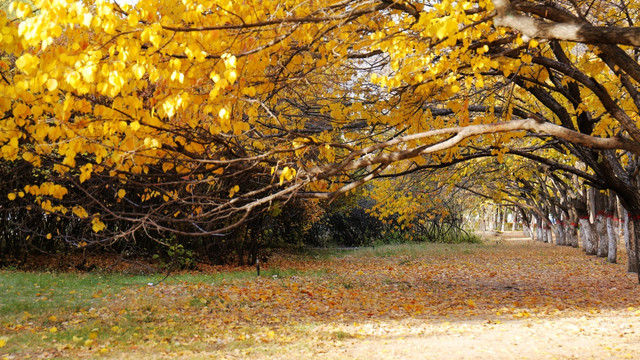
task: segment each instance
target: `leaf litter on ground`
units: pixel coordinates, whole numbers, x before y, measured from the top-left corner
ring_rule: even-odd
[[[487,356],[508,358],[524,348],[531,351],[531,358],[571,358],[584,341],[582,355],[622,358],[640,349],[640,336],[633,325],[640,321],[640,299],[634,275],[625,273],[625,264],[608,264],[605,259],[586,256],[576,249],[526,241],[507,241],[496,244],[420,244],[351,251],[335,256],[276,256],[264,265],[263,277],[233,276],[234,273],[184,275],[155,286],[109,284],[108,275],[100,282],[84,283],[65,294],[75,301],[66,305],[63,292],[40,283],[38,289],[8,288],[9,278],[21,276],[15,271],[2,271],[3,308],[11,295],[21,294],[20,301],[50,304],[11,314],[1,311],[0,358],[117,358],[133,356],[143,358],[289,358],[315,356],[330,358],[482,358]],[[462,338],[467,344],[467,350],[459,345]],[[583,340],[591,335],[595,341]]]

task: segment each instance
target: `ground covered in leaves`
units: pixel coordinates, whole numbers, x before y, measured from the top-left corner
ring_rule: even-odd
[[[156,285],[147,284],[150,278],[117,275],[37,274],[0,271],[0,359],[45,358],[88,358],[283,359],[306,358],[337,359],[492,359],[636,358],[640,352],[640,290],[635,275],[626,273],[624,264],[609,264],[603,259],[586,256],[578,250],[511,238],[474,245],[418,244],[274,258],[257,278],[251,269],[233,269],[216,273],[181,274]]]

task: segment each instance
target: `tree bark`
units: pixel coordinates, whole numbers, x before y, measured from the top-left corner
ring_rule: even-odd
[[[617,263],[617,245],[618,239],[614,221],[617,219],[616,214],[617,214],[616,207],[617,199],[613,192],[610,192],[608,199],[607,208],[606,226],[608,237],[608,254],[607,258],[609,263]]]
[[[604,213],[601,212],[596,215],[596,221],[595,226],[597,234],[597,250],[596,255],[599,257],[607,257],[608,248],[609,244],[609,239],[607,231],[607,227],[606,222],[607,222],[607,218]]]
[[[617,239],[615,227],[613,223],[613,218],[609,216],[606,219],[606,226],[608,237],[608,252],[607,256],[608,262],[613,263],[617,263]]]
[[[581,218],[579,221],[580,225],[580,229],[582,237],[583,237],[584,249],[587,255],[594,255],[597,253],[596,246],[597,242],[596,238],[597,236],[595,232],[595,228],[590,222],[588,218]]]
[[[567,227],[567,233],[568,243],[567,245],[577,248],[579,247],[578,230],[578,226],[577,222],[570,222]]]
[[[556,236],[556,245],[560,245],[564,246],[567,245],[565,228],[565,224],[564,221],[560,221],[553,227],[554,232]]]
[[[633,225],[629,215],[625,210],[625,215],[624,219],[623,228],[625,245],[627,253],[628,267],[628,272],[637,272],[638,268],[634,248],[634,237],[632,233],[632,229]]]
[[[594,188],[589,188],[591,214],[594,214],[594,225],[596,236],[596,255],[600,257],[607,257],[608,244],[609,240],[606,227],[606,208],[605,204],[606,198],[600,191]]]
[[[628,271],[631,272],[638,273],[638,279],[640,283],[640,274],[638,270],[640,267],[638,263],[639,260],[638,255],[638,243],[640,240],[640,216],[636,215],[631,215],[629,222],[629,227],[630,237],[629,241],[628,264]]]

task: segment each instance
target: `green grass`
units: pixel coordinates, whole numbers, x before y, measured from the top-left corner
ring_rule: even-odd
[[[130,280],[123,276],[104,276],[89,274],[65,274],[9,271],[0,271],[0,316],[22,316],[25,311],[33,315],[38,315],[50,312],[54,313],[61,310],[78,310],[90,306],[104,296],[120,289],[119,283]]]
[[[156,284],[162,280],[165,284],[188,283],[217,283],[223,281],[239,281],[257,278],[255,269],[208,274],[204,273],[184,273],[171,275],[165,279],[163,274],[147,276],[130,276],[119,274],[83,274],[71,273],[29,272],[0,270],[0,316],[4,320],[22,317],[27,313],[31,316],[53,315],[59,311],[79,311],[101,303],[103,298],[120,291],[124,288]],[[326,270],[314,270],[306,271],[295,269],[283,269],[266,267],[261,272],[261,277],[282,278],[294,276],[321,276],[326,274]]]

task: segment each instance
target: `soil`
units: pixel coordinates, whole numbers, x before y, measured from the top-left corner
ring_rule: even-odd
[[[331,359],[506,359],[640,359],[640,318],[626,313],[612,311],[598,314],[548,319],[511,320],[498,323],[490,321],[439,321],[435,322],[413,321],[372,325],[362,333],[366,340],[350,340],[345,342],[338,348],[329,350],[317,358]]]
[[[532,317],[499,320],[489,317],[485,320],[441,317],[400,321],[378,322],[340,327],[338,333],[344,335],[333,342],[312,350],[314,358],[325,359],[492,359],[640,359],[640,309],[631,308],[607,309],[564,311],[558,316]],[[521,237],[521,233],[485,234],[485,238],[500,244],[531,240]],[[326,331],[336,333],[336,328],[327,328]],[[275,357],[286,359],[288,355]],[[636,285],[640,294],[640,286]]]

